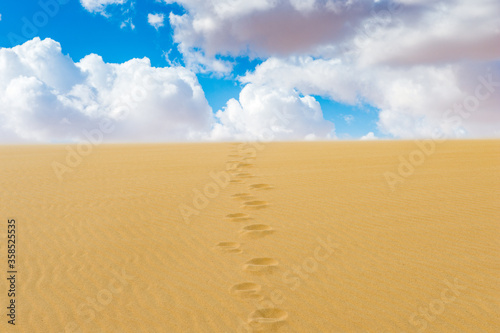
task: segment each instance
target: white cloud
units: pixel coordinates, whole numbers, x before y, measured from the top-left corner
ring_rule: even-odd
[[[206,57],[205,51],[192,47],[190,43],[184,42],[192,38],[191,33],[187,30],[179,29],[179,34],[174,34],[174,39],[178,44],[178,49],[183,55],[184,61],[187,67],[188,68],[194,71],[203,73],[212,72],[223,74],[228,74],[232,71],[232,66],[229,62],[217,59],[213,56]],[[180,16],[170,13],[170,21],[171,25],[179,27],[189,24],[187,15]]]
[[[356,73],[357,69],[353,66],[346,65],[341,60],[337,59],[326,60],[322,59],[314,59],[311,57],[290,57],[288,58],[270,58],[257,67],[255,71],[244,76],[240,80],[245,83],[253,83],[261,85],[266,85],[270,87],[283,87],[289,89],[297,89],[304,94],[312,94],[328,96],[333,99],[340,102],[355,105],[358,99],[358,91],[361,86],[358,81],[361,77]],[[360,72],[359,75],[367,75]]]
[[[199,139],[212,129],[213,122],[212,113],[196,77],[193,73],[182,67],[166,68],[152,68],[148,59],[133,59],[122,64],[113,64],[105,63],[100,56],[93,54],[87,56],[77,63],[61,53],[61,45],[50,39],[41,40],[36,38],[17,47],[0,49],[0,132],[11,134],[1,139],[8,141],[20,141],[24,140],[48,142],[85,139],[82,131],[96,129],[104,118],[115,123],[116,129],[105,138],[109,141],[127,141],[194,140]]]
[[[268,129],[277,139],[334,137],[333,124],[324,120],[319,105],[312,95],[319,95],[349,105],[368,104],[379,110],[378,131],[399,138],[430,137],[436,130],[450,136],[498,136],[500,91],[500,6],[497,0],[444,0],[440,1],[424,0],[254,0],[162,0],[167,3],[178,2],[187,10],[183,15],[169,14],[169,20],[174,30],[174,37],[187,68],[152,68],[146,60],[135,59],[123,64],[101,64],[91,55],[76,64],[52,47],[44,47],[38,42],[23,50],[5,49],[0,54],[0,95],[7,103],[0,106],[6,110],[22,110],[26,108],[16,96],[26,94],[26,99],[45,107],[43,114],[63,115],[72,124],[82,124],[89,120],[89,114],[119,118],[107,96],[119,97],[132,86],[137,71],[144,71],[180,87],[188,79],[191,92],[197,91],[197,97],[184,93],[193,104],[186,108],[191,116],[185,124],[195,121],[190,136],[214,139],[227,138],[255,138]],[[221,75],[232,73],[230,56],[260,57],[265,60],[256,70],[241,77],[240,81],[246,85],[237,100],[232,99],[213,117],[193,72],[209,72]],[[104,14],[108,4],[123,4],[127,0],[80,0],[86,9]],[[491,81],[488,97],[479,100],[473,111],[464,111],[465,105],[470,108],[480,82],[478,76]],[[15,133],[28,137],[38,131],[25,132],[12,115],[3,122]],[[277,110],[289,110],[295,119],[279,124],[270,122]],[[88,78],[112,70],[104,81],[112,83],[98,86]],[[148,97],[147,105],[161,95],[164,90],[158,89]],[[196,106],[203,115],[201,123],[195,122]],[[89,61],[95,65],[86,70],[82,67]],[[168,111],[167,115],[177,121],[176,115]],[[23,115],[19,123],[29,123]],[[167,73],[173,74],[167,80],[162,77]],[[180,102],[173,96],[169,101]],[[43,101],[36,100],[43,95]]]
[[[367,65],[375,64],[404,65],[439,64],[465,60],[472,60],[485,61],[498,59],[500,55],[500,5],[499,1],[483,0],[473,2],[465,0],[450,1],[407,3],[408,7],[402,7],[401,11],[384,19],[377,17],[365,21],[364,29],[349,46],[356,51],[353,55],[358,55],[360,63]]]
[[[41,40],[37,38],[18,46],[0,49],[0,138],[4,142],[38,141],[44,142],[76,141],[85,139],[84,131],[98,128],[102,120],[111,120],[115,125],[115,130],[106,136],[106,141],[158,141],[215,140],[240,138],[291,139],[334,138],[334,124],[323,119],[320,104],[311,96],[303,96],[293,89],[275,89],[264,84],[247,84],[242,90],[239,100],[229,100],[225,109],[220,111],[214,116],[195,74],[187,69],[179,67],[152,68],[149,59],[133,59],[121,64],[105,63],[99,55],[91,54],[76,63],[68,56],[62,54],[60,44],[50,39]]]
[[[316,9],[321,6],[315,1],[317,0],[290,0],[291,5],[298,11],[301,12],[305,12],[307,13],[312,11]]]
[[[250,1],[242,0],[164,0],[168,3],[176,2],[181,4],[188,10],[188,14],[183,15],[183,22],[179,25],[177,15],[171,15],[171,20],[175,29],[175,34],[179,40],[193,47],[202,47],[209,55],[219,53],[228,53],[237,54],[248,49],[261,56],[288,54],[292,52],[313,50],[315,46],[328,42],[334,41],[351,32],[349,25],[353,26],[372,9],[372,0],[351,0],[347,2],[335,0],[324,1],[306,0],[287,0],[283,1],[267,0]]]
[[[350,115],[346,115],[343,117],[344,121],[348,124],[351,124],[354,120],[355,119],[354,116]]]
[[[296,89],[301,93],[307,95],[321,95],[351,105],[367,103],[380,110],[378,126],[382,132],[399,138],[430,137],[436,129],[448,136],[495,136],[495,124],[500,123],[500,113],[497,108],[500,103],[500,61],[492,63],[457,63],[439,67],[430,65],[405,67],[374,66],[369,68],[353,64],[348,65],[336,59],[329,60],[293,57],[288,59],[272,58],[259,65],[255,71],[241,78],[242,82],[268,86],[270,90],[279,88],[291,90]],[[476,88],[480,83],[478,79],[480,75],[485,76],[491,75],[495,91],[491,93],[487,99],[481,101],[476,110],[459,121],[450,121],[451,116],[456,116],[458,111],[451,114],[447,111],[453,109],[455,104],[463,104],[467,97],[475,94]]]
[[[212,139],[222,139],[255,140],[259,139],[268,140],[302,140],[335,138],[334,124],[324,119],[319,103],[312,96],[300,96],[297,91],[272,87],[264,85],[248,84],[242,90],[239,97],[239,101],[231,99],[223,110],[218,111],[216,115],[218,121],[211,135]]]
[[[105,11],[107,6],[112,5],[121,5],[125,4],[128,0],[80,0],[81,5],[89,12],[98,13],[105,15],[107,15]]]
[[[148,23],[152,26],[157,30],[161,27],[165,26],[164,25],[164,14],[150,14],[152,13],[148,14]]]
[[[487,75],[489,69],[496,81],[500,81],[499,63],[500,55],[500,2],[492,0],[469,1],[465,0],[399,0],[303,1],[287,0],[279,1],[179,0],[188,12],[181,16],[170,14],[170,21],[174,29],[174,38],[189,67],[195,71],[220,71],[226,73],[231,71],[231,63],[217,63],[219,55],[245,55],[268,58],[255,71],[242,77],[240,81],[257,86],[266,86],[269,90],[283,89],[289,93],[295,90],[304,95],[322,95],[339,102],[354,105],[367,103],[380,110],[378,127],[383,133],[402,138],[429,137],[437,130],[449,136],[495,136],[498,132],[494,125],[500,121],[498,109],[500,92],[496,91],[486,100],[482,101],[475,112],[457,122],[450,121],[448,110],[474,92],[480,75]],[[168,3],[174,0],[163,0]]]
[[[120,28],[122,28],[122,29],[127,27],[128,25],[133,31],[135,28],[135,26],[131,18],[129,18],[125,20],[121,23]]]
[[[177,2],[189,11],[183,15],[170,14],[170,21],[174,29],[174,37],[182,52],[187,55],[192,50],[203,49],[205,57],[212,58],[218,54],[239,55],[243,53],[261,57],[286,57],[292,55],[313,55],[327,57],[345,52],[337,47],[341,45],[353,51],[348,56],[358,56],[360,63],[370,64],[384,62],[406,64],[432,63],[474,58],[484,60],[497,59],[500,55],[500,2],[492,0],[482,0],[475,2],[464,0],[429,1],[403,0],[384,1],[362,0],[341,1],[337,0],[262,0],[256,1],[236,0],[163,0],[167,3]]]
[[[378,139],[374,134],[373,132],[370,132],[360,138],[360,140],[376,140]]]
[[[2,14],[0,14],[0,22],[2,19]]]
[[[183,15],[170,14],[170,22],[174,30],[174,39],[179,45],[180,50],[187,58],[193,50],[203,50],[203,56],[212,60],[217,54],[239,55],[243,53],[248,53],[253,56],[285,55],[298,52],[311,52],[324,43],[341,40],[344,36],[353,34],[352,28],[372,9],[372,0],[351,0],[347,2],[338,0],[319,1],[311,0],[287,0],[283,1],[267,0],[248,1],[244,0],[163,0],[167,3],[179,3],[187,9],[188,13]]]

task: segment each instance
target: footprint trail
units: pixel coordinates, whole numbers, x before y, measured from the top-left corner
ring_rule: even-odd
[[[245,186],[245,182],[257,176],[249,171],[255,169],[256,153],[246,153],[242,151],[243,144],[234,143],[229,151],[227,162],[235,166],[231,174],[230,184],[235,187]],[[248,315],[248,323],[256,332],[265,331],[276,331],[284,325],[288,317],[288,312],[278,308],[259,308]],[[246,184],[249,192],[238,192],[231,195],[233,200],[242,202],[238,208],[246,210],[259,210],[268,208],[271,204],[258,198],[255,191],[270,190],[274,188],[271,184],[265,183]],[[271,256],[267,257],[255,257],[243,263],[240,269],[250,276],[259,276],[272,274],[279,269],[279,261]],[[246,301],[259,301],[264,299],[261,285],[252,281],[247,281],[234,284],[229,288],[229,292],[240,299]],[[271,225],[260,223],[254,223],[243,226],[238,232],[237,236],[252,242],[277,232]],[[217,243],[216,248],[223,252],[241,254],[243,251],[239,242],[231,241]],[[226,214],[224,219],[234,222],[244,222],[254,219],[248,214],[239,212]]]

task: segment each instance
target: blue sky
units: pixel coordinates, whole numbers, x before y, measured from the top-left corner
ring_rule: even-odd
[[[54,43],[44,47],[52,49],[51,57],[58,52],[71,57],[73,65],[82,70],[80,61],[90,54],[100,55],[104,63],[121,65],[115,74],[125,71],[123,64],[133,59],[148,58],[157,75],[164,77],[162,69],[174,66],[195,74],[213,114],[199,130],[194,110],[192,133],[201,133],[198,138],[235,138],[256,135],[259,129],[257,124],[249,125],[255,116],[265,122],[270,116],[264,109],[293,109],[303,126],[294,123],[272,128],[277,133],[289,133],[282,138],[319,138],[358,139],[367,135],[380,138],[426,137],[434,128],[474,136],[489,130],[490,135],[496,135],[491,126],[497,119],[490,109],[499,106],[496,99],[488,100],[484,113],[476,119],[466,119],[456,128],[451,129],[436,116],[462,97],[452,91],[463,90],[470,78],[482,74],[468,69],[491,68],[498,72],[498,50],[477,44],[475,53],[466,51],[471,47],[466,43],[458,44],[460,29],[453,24],[459,22],[466,2],[461,1],[456,7],[449,0],[448,13],[441,18],[435,14],[442,9],[425,6],[425,0],[414,1],[413,5],[404,7],[402,0],[386,1],[355,0],[357,11],[343,1],[287,0],[280,4],[270,1],[246,3],[239,0],[175,1],[143,0],[61,0],[56,14],[50,15],[41,3],[53,5],[58,0],[36,1],[0,2],[0,48],[9,49],[38,37],[28,48],[13,51],[19,59],[29,59],[30,50],[41,50],[36,46],[49,37]],[[83,84],[103,95],[90,101],[72,92],[63,96],[50,95],[60,100],[80,98],[84,114],[87,106],[97,104],[104,117],[110,117],[113,101],[101,102],[109,92],[100,91],[94,81]],[[51,89],[50,82],[61,80],[39,72],[48,64],[31,64],[4,83],[6,88],[21,74],[32,71],[34,78]],[[436,26],[448,19],[447,25],[457,30],[443,33],[443,40],[436,42],[433,35],[422,31],[417,27],[432,24],[432,17]],[[489,3],[491,15],[477,18],[484,25],[499,26],[499,6]],[[468,27],[467,34],[480,36],[489,43],[498,39],[498,33],[492,28],[490,36],[483,30]],[[19,133],[18,116],[6,113],[5,132]],[[163,26],[155,27],[147,21],[150,14],[164,14]],[[189,81],[180,69],[175,71],[181,82],[172,83],[178,88]],[[311,118],[317,108],[310,98],[318,102],[323,115],[322,119]],[[455,45],[455,54],[444,53],[440,44]],[[236,101],[227,112],[216,115],[232,98]],[[161,106],[177,105],[177,100],[162,100]],[[446,66],[466,75],[463,79],[447,70]],[[44,140],[51,136],[39,129],[38,137]],[[194,101],[190,108],[204,105],[202,99]],[[183,118],[173,112],[164,120]],[[360,36],[370,47],[357,45]],[[62,140],[74,134],[68,133],[52,140]],[[399,38],[406,43],[391,44],[394,38]],[[366,30],[369,24],[377,24],[373,31]],[[197,88],[193,86],[187,96],[193,96]],[[43,58],[49,62],[56,63],[56,58]],[[86,75],[99,69],[87,69]],[[74,108],[62,112],[75,113]],[[13,59],[6,56],[5,64]],[[445,78],[439,83],[435,77]],[[201,110],[200,117],[207,117]]]
[[[170,12],[181,14],[186,11],[178,4],[166,4],[151,0],[135,2],[133,6],[126,8],[130,11],[123,14],[123,9],[112,5],[108,11],[110,18],[96,13],[88,13],[77,0],[61,5],[57,15],[49,18],[46,25],[36,28],[36,35],[42,39],[49,38],[56,40],[61,44],[63,53],[68,54],[76,62],[90,53],[100,54],[105,62],[122,63],[133,58],[150,58],[152,66],[159,67],[169,66],[164,53],[169,52],[169,58],[182,64],[183,60],[173,40],[173,30],[166,19],[164,26],[157,30],[148,23],[147,18],[148,13],[162,13],[168,18]],[[338,103],[327,98],[318,97],[326,119],[335,122],[339,138],[355,139],[371,131],[380,135],[376,128],[377,112],[372,107],[368,113],[365,109]],[[263,60],[240,57],[232,60],[237,64],[229,77],[220,77],[211,73],[197,73],[198,78],[208,101],[214,112],[222,108],[230,98],[238,98],[242,86],[235,78],[252,70]],[[0,9],[3,18],[0,22],[0,47],[11,47],[27,40],[23,35],[24,17],[33,23],[33,16],[43,9],[34,1],[23,0],[15,2],[1,2]],[[8,37],[11,32],[22,38],[13,45]],[[128,26],[120,27],[122,22],[130,17],[135,29]],[[346,115],[351,115],[356,119],[348,124],[344,119]]]
[[[153,0],[136,2],[129,14],[124,14],[120,8],[110,7],[110,18],[86,11],[78,1],[71,0],[61,6],[57,15],[50,17],[47,24],[37,29],[36,35],[43,39],[51,38],[61,43],[64,53],[68,54],[76,61],[91,53],[100,54],[106,62],[121,63],[133,58],[149,57],[153,66],[161,67],[168,66],[163,53],[172,49],[172,56],[181,60],[172,40],[172,32],[168,24],[158,31],[146,22],[148,13],[159,12],[167,14],[172,11],[182,13],[182,8],[176,5],[161,4]],[[0,11],[2,18],[0,28],[0,47],[13,47],[8,38],[8,33],[12,32],[22,37],[23,16],[33,23],[33,16],[42,10],[37,1],[29,0],[22,0],[14,2],[0,2]],[[120,28],[122,21],[128,17],[132,18],[135,29],[131,29],[130,26]]]

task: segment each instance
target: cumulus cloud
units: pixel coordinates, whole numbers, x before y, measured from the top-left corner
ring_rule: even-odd
[[[495,0],[440,0],[279,0],[161,0],[166,3],[178,2],[187,10],[181,15],[169,14],[168,19],[174,30],[174,40],[187,67],[152,68],[147,60],[134,59],[124,64],[106,64],[97,56],[91,55],[76,63],[64,56],[54,46],[42,48],[39,41],[24,49],[3,49],[0,57],[2,120],[13,134],[24,136],[48,137],[36,130],[37,126],[25,120],[28,110],[16,96],[26,94],[26,100],[47,110],[34,118],[41,123],[65,115],[63,124],[83,124],[104,115],[127,123],[112,101],[134,90],[134,82],[142,77],[132,73],[147,73],[160,80],[142,109],[154,114],[153,105],[177,105],[182,98],[166,97],[165,91],[175,86],[187,100],[182,117],[169,108],[163,114],[165,122],[172,117],[172,133],[176,133],[175,124],[185,121],[190,138],[220,139],[235,138],[258,138],[264,132],[279,139],[307,139],[335,137],[333,123],[324,120],[319,104],[313,96],[321,96],[349,105],[369,105],[379,110],[378,130],[384,134],[399,138],[429,137],[438,132],[451,137],[498,136],[500,93],[500,3]],[[231,74],[233,64],[230,58],[236,56],[259,57],[265,61],[254,70],[238,79],[245,85],[238,99],[231,99],[224,108],[212,116],[194,73],[207,72],[217,75]],[[108,4],[124,4],[127,0],[80,0],[89,11],[104,13]],[[129,119],[145,126],[151,119],[132,108]],[[157,126],[165,123],[159,122],[151,133],[163,133]],[[102,73],[108,73],[104,80],[94,81]],[[35,129],[29,132],[22,129],[26,124]],[[370,132],[362,138],[373,138]]]
[[[360,138],[360,140],[366,141],[367,140],[376,140],[378,139],[374,134],[373,132],[370,132]]]
[[[255,71],[240,79],[246,83],[286,88],[290,90],[297,89],[301,94],[320,95],[351,105],[358,105],[366,103],[380,110],[378,126],[382,132],[399,138],[430,137],[437,131],[449,137],[464,136],[495,136],[495,125],[500,122],[500,114],[497,109],[500,104],[500,62],[463,62],[440,66],[425,65],[406,67],[367,67],[346,64],[337,59],[329,60],[293,57],[289,59],[280,59],[272,58],[257,67]],[[491,81],[489,86],[491,90],[479,89],[488,96],[474,105],[469,100],[475,96],[477,88],[484,80]],[[463,104],[471,103],[473,111],[462,111],[467,107]],[[457,109],[462,108],[461,114]]]
[[[161,27],[165,26],[164,25],[164,15],[162,14],[150,14],[152,13],[148,14],[148,23],[152,26],[157,30]]]
[[[299,51],[311,51],[317,45],[338,40],[344,36],[353,33],[349,27],[357,24],[373,7],[372,1],[366,0],[339,1],[291,0],[280,1],[268,0],[251,1],[239,0],[187,0],[175,1],[166,0],[167,3],[178,2],[188,10],[180,23],[177,15],[171,15],[171,20],[174,25],[176,35],[180,41],[189,45],[203,48],[208,54],[225,53],[237,54],[248,49],[262,56],[287,54]]]
[[[474,60],[485,61],[498,59],[500,55],[500,2],[490,0],[482,0],[474,2],[463,0],[434,2],[418,1],[413,2],[403,1],[404,5],[395,14],[387,13],[373,16],[365,21],[358,34],[350,43],[350,47],[356,51],[352,55],[357,55],[360,63],[367,65],[375,64],[404,65],[439,64],[465,60]]]
[[[53,40],[36,38],[16,47],[0,49],[0,137],[3,142],[53,142],[86,140],[86,132],[98,128],[103,121],[114,123],[114,130],[104,138],[108,141],[167,141],[240,139],[310,139],[334,137],[334,125],[324,120],[319,103],[312,97],[299,94],[296,90],[276,89],[262,85],[248,84],[242,90],[239,100],[229,100],[225,109],[213,114],[195,74],[181,66],[160,68],[151,67],[149,59],[133,59],[121,64],[105,63],[99,55],[91,54],[75,63],[69,56],[62,54],[60,44]]]
[[[234,99],[229,100],[225,108],[217,112],[216,117],[218,121],[211,134],[211,139],[264,140],[305,140],[335,138],[334,124],[324,119],[319,103],[311,96],[301,96],[297,91],[285,89],[277,89],[263,85],[248,84],[242,89],[238,101]]]
[[[97,128],[104,119],[115,123],[115,130],[105,138],[109,141],[126,141],[197,140],[211,130],[213,119],[211,109],[206,100],[202,89],[193,73],[182,67],[152,68],[149,59],[133,59],[122,64],[113,64],[105,63],[100,56],[93,54],[87,56],[77,63],[61,53],[61,45],[50,39],[41,40],[36,38],[20,46],[0,49],[0,122],[3,132],[15,135],[14,139],[49,142],[60,141],[75,141],[85,139],[84,132]]]
[[[352,0],[348,1],[332,0],[325,1],[307,0],[286,0],[282,1],[268,0],[249,1],[243,0],[163,0],[167,3],[179,3],[187,9],[188,13],[183,15],[170,14],[170,22],[174,29],[174,39],[180,46],[180,50],[186,56],[194,50],[202,49],[205,57],[212,58],[218,54],[238,55],[244,53],[262,57],[273,55],[286,55],[297,52],[311,52],[319,45],[340,40],[345,36],[353,33],[352,26],[356,26],[363,17],[368,15],[373,5],[371,0]]]
[[[89,12],[98,13],[105,15],[107,15],[105,11],[107,6],[112,5],[122,5],[128,1],[129,0],[80,0],[81,5]]]
[[[231,64],[218,63],[219,67],[213,66],[220,55],[246,55],[268,59],[254,71],[239,80],[255,87],[264,86],[271,90],[283,89],[293,97],[295,93],[325,96],[339,102],[354,105],[367,103],[380,110],[378,125],[380,131],[395,137],[428,137],[437,131],[449,136],[479,136],[498,135],[498,130],[491,125],[499,122],[498,104],[498,89],[466,116],[460,115],[460,121],[449,121],[457,112],[455,106],[463,103],[479,83],[478,76],[492,75],[499,82],[498,62],[500,58],[500,2],[492,0],[471,1],[463,0],[448,0],[438,1],[420,0],[340,1],[330,0],[284,1],[262,0],[252,2],[221,0],[179,0],[188,12],[182,15],[170,14],[170,21],[174,29],[174,37],[190,68],[197,70],[230,72]],[[168,3],[174,0],[163,0]]]
[[[170,14],[170,20],[174,30],[174,37],[185,54],[194,49],[202,49],[208,58],[218,54],[240,55],[247,54],[259,57],[301,55],[312,55],[325,56],[338,55],[352,49],[363,63],[381,62],[415,64],[475,58],[485,60],[498,58],[500,54],[500,4],[494,0],[483,0],[476,2],[464,0],[431,1],[385,0],[352,0],[348,1],[332,0],[262,0],[249,2],[242,0],[163,0],[167,3],[179,3],[187,9],[187,13],[182,15]]]
[[[406,7],[391,7],[397,10],[369,14],[357,29],[355,35],[339,44],[326,43],[318,48],[319,52],[313,57],[308,55],[276,56],[269,58],[254,71],[241,78],[241,82],[267,86],[271,89],[285,88],[291,91],[295,89],[304,94],[325,96],[339,102],[354,105],[367,103],[380,110],[378,126],[382,132],[400,138],[429,137],[438,132],[448,137],[470,137],[499,135],[495,125],[499,123],[500,88],[493,83],[493,89],[487,98],[472,106],[473,112],[463,111],[466,103],[470,104],[481,77],[491,76],[492,82],[500,82],[499,58],[500,32],[500,3],[484,0],[481,4],[464,1],[445,1],[438,3],[426,1],[401,1]]]

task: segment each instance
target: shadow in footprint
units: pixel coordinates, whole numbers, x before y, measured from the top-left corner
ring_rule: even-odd
[[[232,195],[232,198],[236,200],[250,201],[251,200],[256,198],[249,193],[237,193]]]
[[[274,332],[284,325],[288,317],[288,313],[282,309],[276,308],[262,308],[264,309],[259,309],[251,313],[248,318],[248,323],[255,331],[260,332]]]
[[[239,231],[240,233],[240,237],[252,239],[261,238],[271,234],[275,232],[275,231],[271,226],[264,224],[253,224],[244,227]]]
[[[242,251],[240,248],[240,243],[236,242],[221,242],[216,245],[216,248],[222,252],[229,253],[242,253]]]
[[[251,219],[251,218],[248,214],[240,213],[232,213],[234,214],[229,214],[225,216],[228,219],[234,222],[246,221]]]
[[[254,190],[268,190],[274,188],[269,184],[259,183],[261,184],[253,184],[249,186],[249,189]]]
[[[254,177],[253,175],[249,173],[244,172],[242,173],[237,173],[236,172],[235,177],[244,178],[250,178]]]
[[[253,164],[249,163],[240,163],[236,166],[239,168],[246,168],[253,167]]]
[[[265,258],[254,258],[248,261],[243,265],[243,269],[248,272],[258,274],[269,274],[274,272],[277,268],[279,264],[279,263],[276,259],[264,257]]]
[[[234,295],[235,295],[243,299],[250,300],[259,300],[263,299],[263,295],[260,294],[261,289],[261,285],[257,284],[253,282],[246,282],[242,283],[236,284],[230,288],[230,292]]]
[[[244,202],[242,207],[249,209],[260,209],[265,208],[269,206],[269,203],[265,201],[255,200],[251,201]]]

